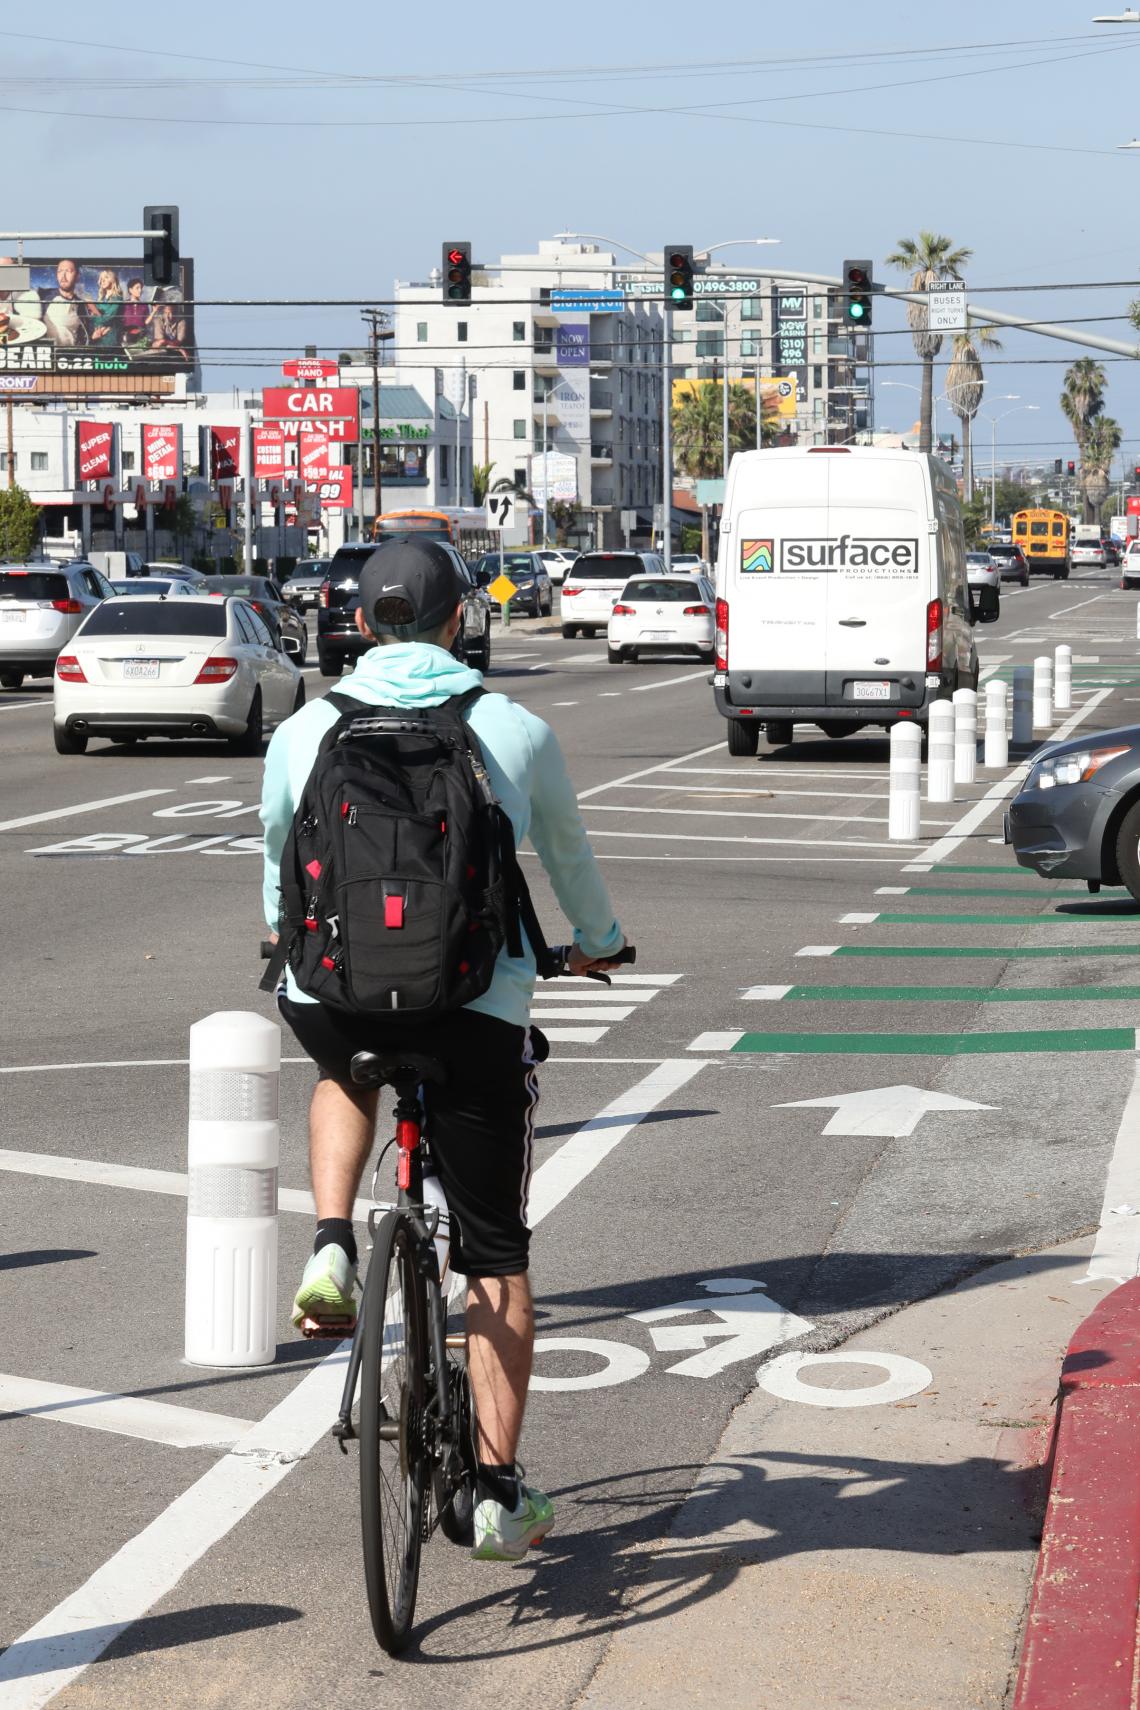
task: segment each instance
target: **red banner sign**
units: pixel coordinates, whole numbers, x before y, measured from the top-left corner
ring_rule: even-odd
[[[211,479],[215,481],[233,479],[240,473],[240,451],[242,431],[239,426],[212,426],[208,429],[210,445],[210,465]]]
[[[310,489],[320,501],[322,505],[331,509],[351,509],[353,504],[352,487],[352,471],[348,465],[331,465],[327,474],[315,487]]]
[[[299,434],[299,473],[306,486],[310,487],[327,478],[330,465],[330,440],[324,433],[314,433],[306,429]]]
[[[253,447],[253,475],[256,480],[275,480],[283,474],[285,463],[285,434],[280,427],[263,427],[252,429]]]
[[[181,425],[144,425],[142,429],[142,465],[144,477],[148,483],[177,481],[181,479]]]
[[[340,443],[356,443],[359,439],[359,393],[357,388],[313,386],[266,388],[263,392],[263,415],[266,422],[280,425],[288,438],[296,438],[303,432],[324,434]]]
[[[112,474],[113,425],[109,423],[89,422],[79,422],[77,430],[76,483],[102,479]]]
[[[337,362],[331,360],[315,358],[303,358],[288,361],[282,364],[282,373],[285,378],[296,381],[322,383],[335,381],[339,371]]]
[[[1128,515],[1135,515],[1140,514],[1140,496],[1128,496],[1126,503],[1126,511]]]

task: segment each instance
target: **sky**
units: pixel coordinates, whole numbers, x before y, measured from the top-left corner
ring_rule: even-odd
[[[877,279],[899,282],[884,260],[900,238],[933,228],[974,252],[965,274],[976,302],[1130,341],[1127,304],[1140,294],[1137,242],[1129,236],[1140,156],[1119,149],[1140,132],[1140,26],[1094,26],[1089,0],[960,0],[952,10],[900,0],[812,0],[796,6],[725,0],[710,14],[672,0],[646,6],[583,0],[569,15],[504,0],[492,6],[379,7],[353,0],[326,13],[295,0],[200,0],[191,8],[143,13],[58,0],[48,12],[7,8],[1,31],[0,155],[6,163],[3,228],[69,231],[136,227],[144,202],[179,204],[183,253],[195,259],[197,297],[385,300],[395,279],[425,279],[445,239],[471,238],[477,260],[527,249],[561,229],[603,233],[637,250],[756,236],[780,238],[761,258],[781,267],[837,275],[844,257],[873,256]],[[357,309],[224,307],[201,311],[199,332],[210,388],[272,383],[280,357],[312,343],[335,351],[364,342]],[[1057,400],[1066,363],[1089,351],[1015,329],[987,362],[986,415],[1012,411],[998,426],[999,463],[1076,454]],[[900,305],[876,305],[876,425],[903,431],[914,421],[919,373]],[[1108,411],[1123,426],[1122,464],[1140,463],[1140,366],[1106,356]],[[754,267],[760,251],[724,249],[717,260]],[[989,464],[990,425],[979,422],[976,461]]]

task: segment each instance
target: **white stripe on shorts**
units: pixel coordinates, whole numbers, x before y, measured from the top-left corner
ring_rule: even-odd
[[[539,1097],[537,1074],[532,1052],[530,1029],[527,1028],[524,1040],[523,1061],[528,1067],[526,1086],[530,1100],[525,1116],[525,1136],[524,1167],[521,1191],[520,1212],[523,1222],[526,1223],[531,1182],[533,1171],[534,1129],[534,1117]]]

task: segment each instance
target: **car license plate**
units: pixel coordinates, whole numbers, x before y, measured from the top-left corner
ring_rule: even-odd
[[[160,672],[160,661],[147,659],[125,661],[123,667],[124,679],[158,680]]]
[[[21,623],[26,621],[27,614],[23,609],[7,610],[0,607],[0,618],[9,623]]]
[[[854,698],[864,700],[890,700],[892,685],[887,681],[855,681],[853,685]]]
[[[668,641],[672,639],[672,632],[664,630],[650,630],[644,632],[644,639],[647,641]]]

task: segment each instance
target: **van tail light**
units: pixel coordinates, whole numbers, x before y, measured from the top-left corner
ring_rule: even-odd
[[[941,670],[943,653],[943,603],[939,598],[928,603],[926,624],[927,636],[926,658],[928,670]]]
[[[318,603],[321,609],[329,610],[330,583],[327,579],[321,583],[318,596]]]
[[[682,615],[692,617],[701,617],[709,615],[709,608],[703,604],[689,606],[684,608]]]
[[[66,615],[79,615],[83,609],[82,603],[75,599],[55,599],[50,602],[52,609]]]
[[[238,669],[238,661],[232,657],[216,656],[205,661],[194,681],[198,684],[220,683],[229,680]]]
[[[728,602],[718,597],[715,608],[715,668],[720,671],[727,671],[728,665],[727,656],[728,652],[729,614]]]
[[[82,665],[78,657],[71,655],[59,655],[56,662],[56,674],[60,680],[68,682],[87,682]]]
[[[631,616],[636,616],[636,607],[618,603],[614,605],[612,609],[612,615]]]

